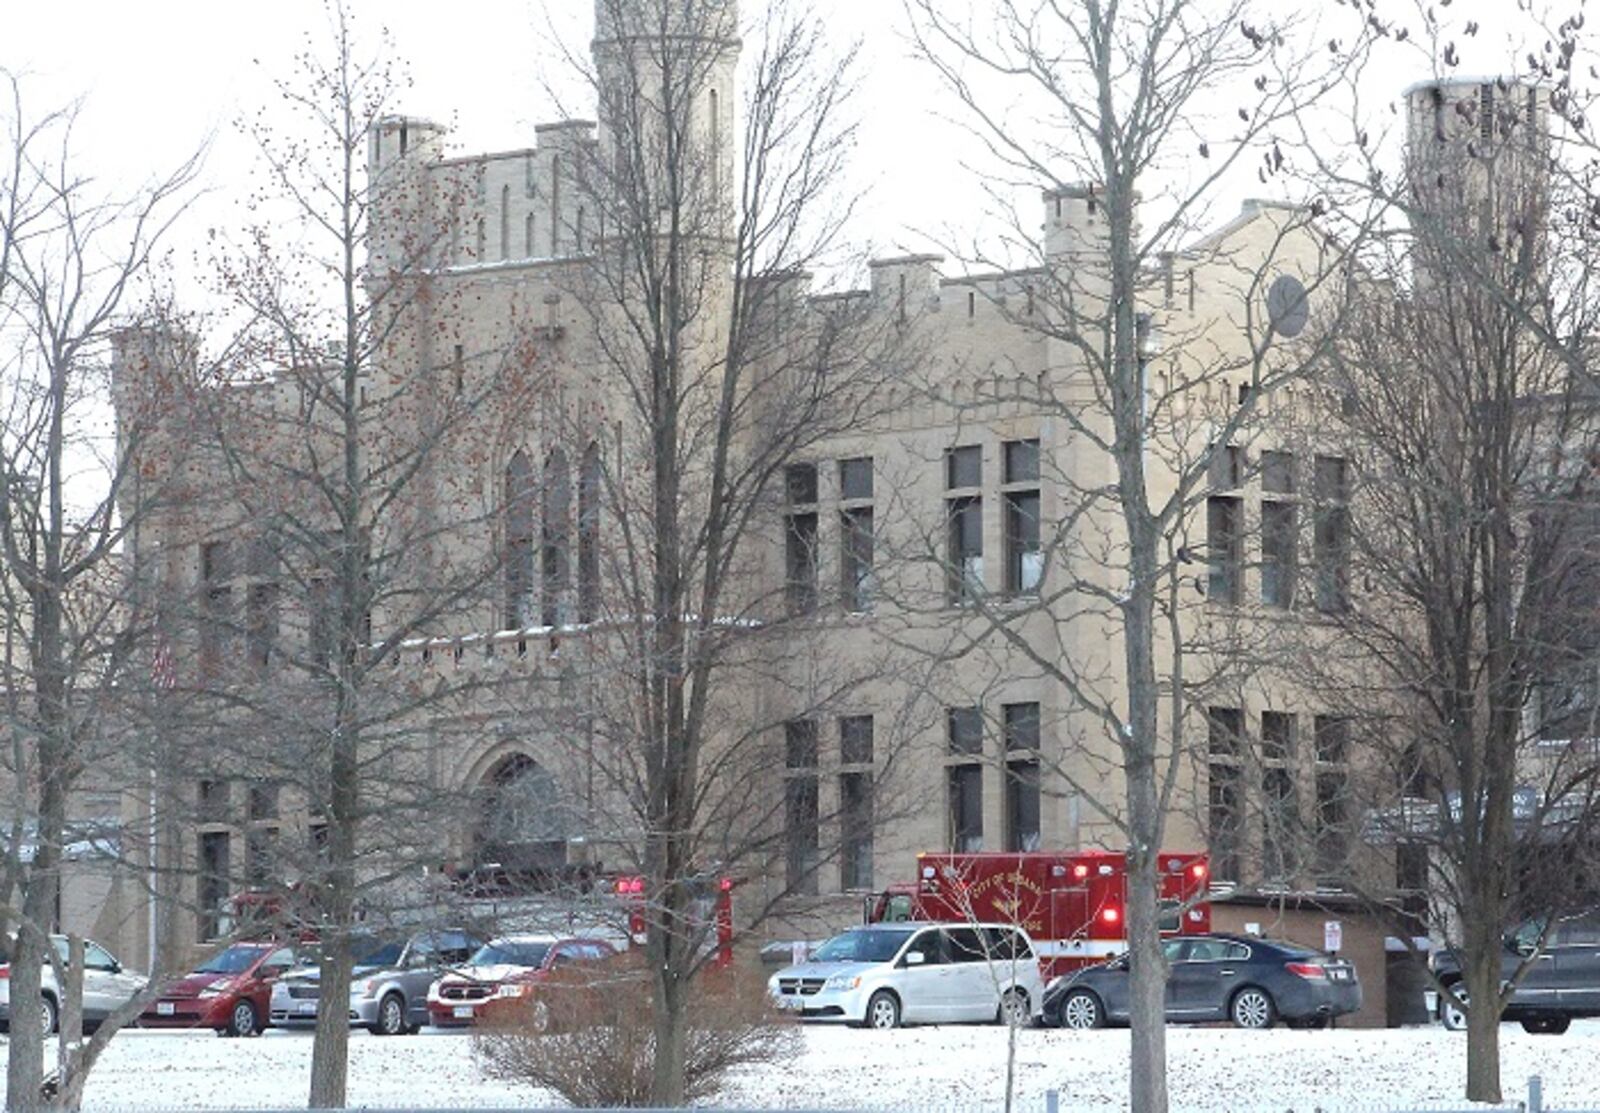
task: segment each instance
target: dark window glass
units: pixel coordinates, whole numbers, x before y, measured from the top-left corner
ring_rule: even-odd
[[[785,779],[786,831],[786,879],[790,891],[809,894],[816,892],[816,869],[818,861],[819,832],[818,783],[816,776],[792,776]]]
[[[949,500],[949,576],[948,591],[952,603],[971,602],[981,596],[983,589],[982,499],[976,496]]]
[[[1298,512],[1295,503],[1264,501],[1262,505],[1262,549],[1261,594],[1263,605],[1287,610],[1293,607],[1297,575],[1298,537]]]
[[[273,820],[279,817],[279,788],[277,784],[269,782],[259,782],[250,785],[248,795],[248,814],[251,821]]]
[[[1348,510],[1341,506],[1321,506],[1316,509],[1314,530],[1316,583],[1316,603],[1319,611],[1326,613],[1339,613],[1348,608],[1348,565],[1349,559]]]
[[[1208,806],[1208,837],[1212,874],[1216,879],[1237,881],[1239,877],[1239,858],[1241,823],[1240,769],[1236,765],[1214,761],[1209,765]]]
[[[521,629],[534,624],[534,570],[535,560],[534,527],[536,488],[531,461],[521,450],[514,453],[507,465],[504,478],[504,531],[506,551],[504,577],[505,594],[504,623],[506,629]]]
[[[874,550],[873,510],[869,507],[846,509],[841,516],[841,593],[845,609],[854,613],[865,613],[872,609],[875,591],[875,581],[873,572]]]
[[[1316,500],[1320,503],[1343,503],[1348,501],[1349,492],[1347,460],[1339,457],[1319,456],[1315,458],[1314,493]]]
[[[840,479],[840,497],[845,500],[864,500],[874,498],[874,484],[873,461],[871,457],[841,460],[839,465]]]
[[[786,758],[786,767],[790,769],[807,769],[816,767],[818,760],[817,725],[814,720],[791,720],[785,724]]]
[[[1043,558],[1040,535],[1040,494],[1036,491],[1023,492],[1010,492],[1005,495],[1006,588],[1009,593],[1018,594],[1037,591],[1043,576]]]
[[[1213,755],[1236,757],[1240,754],[1240,743],[1243,737],[1243,725],[1242,710],[1235,708],[1212,707],[1207,710],[1208,736],[1208,752]]]
[[[1294,458],[1292,454],[1278,451],[1266,451],[1261,456],[1261,480],[1263,492],[1270,494],[1292,495],[1295,491]]]
[[[201,575],[203,580],[208,583],[220,582],[231,578],[234,573],[231,544],[225,540],[203,544],[201,548]]]
[[[1040,764],[1036,761],[1008,762],[1006,769],[1005,820],[1006,846],[1007,851],[1026,852],[1040,850]]]
[[[227,780],[210,779],[199,781],[199,823],[230,823],[230,784]]]
[[[1315,841],[1316,867],[1319,881],[1326,883],[1338,883],[1343,879],[1347,854],[1346,827],[1348,784],[1347,774],[1342,771],[1320,772],[1316,775],[1316,818]]]
[[[1348,761],[1350,724],[1349,719],[1341,716],[1328,716],[1324,715],[1315,717],[1314,724],[1316,759],[1319,763],[1339,764]]]
[[[1215,603],[1237,604],[1240,600],[1242,576],[1242,500],[1236,497],[1212,497],[1207,499],[1207,548],[1209,571],[1207,596]]]
[[[1291,758],[1294,748],[1294,740],[1296,721],[1294,714],[1265,710],[1262,714],[1262,754],[1265,761],[1283,761]]]
[[[1264,817],[1263,828],[1263,871],[1268,880],[1285,881],[1291,879],[1297,870],[1296,846],[1300,835],[1297,794],[1291,770],[1281,767],[1268,767],[1263,774]]]
[[[255,889],[266,886],[274,877],[277,865],[278,829],[269,827],[255,827],[246,831],[246,884]]]
[[[949,752],[953,754],[978,756],[983,753],[984,720],[979,707],[948,708],[947,717]]]
[[[207,940],[218,937],[223,909],[223,904],[233,889],[230,879],[230,835],[224,831],[200,834],[198,841],[199,873],[197,888],[197,926],[200,939]]]
[[[278,585],[270,582],[250,584],[247,600],[247,648],[251,665],[260,670],[269,666],[279,630]]]
[[[789,515],[786,519],[786,545],[787,595],[791,613],[806,613],[815,609],[817,604],[818,564],[817,542],[818,518],[815,513]]]
[[[1040,475],[1039,440],[1007,441],[1004,446],[1004,483],[1011,484],[1037,482]]]
[[[840,775],[841,887],[847,890],[870,888],[872,884],[873,826],[873,775],[867,772],[851,772]]]
[[[953,448],[948,450],[946,458],[947,471],[946,484],[948,489],[974,488],[982,486],[982,447],[974,445]]]
[[[985,962],[989,957],[989,951],[978,929],[974,928],[951,928],[946,934],[950,962],[960,964]]]
[[[953,766],[948,769],[948,787],[952,850],[956,852],[977,852],[983,849],[982,765],[971,764]]]
[[[873,717],[869,715],[844,717],[839,720],[841,760],[842,764],[870,764],[873,760]]]
[[[601,461],[597,445],[590,445],[585,453],[580,467],[578,501],[578,618],[580,622],[593,622],[598,614],[600,586],[600,541]]]
[[[1223,446],[1214,448],[1208,471],[1209,482],[1212,489],[1222,491],[1233,490],[1241,486],[1243,475],[1243,450],[1236,446]]]
[[[1004,747],[1006,751],[1038,751],[1040,743],[1040,705],[1036,702],[1003,705],[1003,727]]]
[[[809,463],[787,465],[785,472],[785,486],[787,501],[792,505],[803,505],[816,503],[818,499],[818,474],[816,465]]]
[[[570,512],[570,476],[565,454],[559,449],[554,449],[546,459],[541,515],[541,597],[540,620],[543,625],[552,627],[561,625],[568,621],[569,615],[566,594],[569,578],[571,517]]]

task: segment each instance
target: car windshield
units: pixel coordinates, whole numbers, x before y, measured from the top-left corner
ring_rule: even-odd
[[[480,966],[509,965],[536,968],[541,966],[550,949],[550,944],[543,942],[522,942],[507,940],[498,940],[482,946],[469,960],[469,965]]]
[[[245,972],[265,953],[267,947],[251,945],[236,945],[228,948],[196,969],[195,973],[233,975]]]
[[[392,966],[397,964],[404,945],[396,941],[371,944],[364,952],[360,952],[354,965],[364,967],[375,967]]]
[[[877,928],[867,928],[848,931],[829,940],[812,955],[813,962],[885,962],[893,957],[911,934],[907,931]]]

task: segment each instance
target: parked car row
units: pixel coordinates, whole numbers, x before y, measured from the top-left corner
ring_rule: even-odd
[[[1573,1020],[1600,1016],[1600,914],[1589,914],[1548,923],[1541,919],[1529,920],[1504,936],[1500,976],[1505,984],[1521,975],[1501,1019],[1519,1022],[1528,1033],[1559,1034],[1566,1032]],[[1459,955],[1445,949],[1430,956],[1434,976],[1468,1007]],[[1456,1001],[1431,989],[1426,994],[1429,1015],[1437,1017],[1448,1030],[1465,1030],[1468,1016]]]
[[[426,1023],[446,1027],[471,1025],[508,1003],[525,997],[553,971],[570,963],[600,960],[617,952],[608,939],[548,934],[520,934],[487,939],[466,930],[433,930],[400,941],[365,935],[352,940],[353,967],[348,1008],[349,1023],[386,1036],[415,1032]],[[320,999],[320,971],[315,944],[266,940],[234,943],[186,974],[170,981],[135,1020],[140,1028],[211,1029],[236,1038],[257,1035],[268,1026],[314,1028]],[[148,977],[128,970],[104,948],[90,941],[85,948],[83,1011],[85,1029],[91,1030],[146,989]],[[42,970],[42,1004],[37,1022],[47,1035],[59,1027],[61,994],[51,963]],[[0,1026],[11,1024],[9,965],[0,960]],[[61,962],[67,959],[67,937],[51,936]]]
[[[806,963],[781,969],[768,980],[769,992],[779,1007],[807,1020],[887,1029],[910,1023],[957,1022],[1039,1023],[1085,1030],[1128,1021],[1130,968],[1126,955],[1083,968],[1043,985],[1032,942],[1023,930],[1004,924],[961,925],[901,923],[870,925],[845,932],[824,944]],[[1171,972],[1167,988],[1167,1018],[1170,1023],[1230,1021],[1241,1028],[1266,1028],[1281,1020],[1295,1026],[1316,1027],[1360,1009],[1363,995],[1354,965],[1295,944],[1246,936],[1211,934],[1170,939],[1164,943]]]

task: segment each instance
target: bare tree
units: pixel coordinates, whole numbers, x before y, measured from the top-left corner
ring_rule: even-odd
[[[85,836],[70,825],[74,792],[138,773],[137,738],[123,728],[129,693],[149,686],[139,671],[140,622],[123,587],[120,550],[129,524],[117,505],[132,475],[127,442],[111,437],[104,416],[112,385],[107,377],[113,326],[147,291],[156,251],[182,209],[196,170],[193,161],[123,198],[104,192],[81,172],[72,145],[74,109],[30,115],[21,80],[5,74],[5,150],[0,166],[0,388],[6,421],[0,443],[0,546],[4,554],[5,709],[8,744],[0,769],[13,781],[0,866],[0,929],[17,931],[9,989],[13,1019],[6,1091],[10,1109],[40,1108],[42,1075],[41,976],[47,961],[61,968],[48,937],[56,920],[66,845]],[[63,1104],[75,1106],[85,1075],[130,1012],[113,1018],[88,1044],[62,1042]],[[116,839],[124,832],[100,831],[100,839]]]
[[[600,586],[578,617],[605,626],[586,653],[594,698],[585,707],[605,815],[645,879],[655,1063],[651,1099],[665,1106],[684,1100],[685,1016],[712,926],[697,909],[703,877],[781,873],[784,879],[738,916],[742,929],[758,924],[844,848],[815,834],[835,813],[816,801],[814,776],[794,778],[787,798],[773,786],[786,751],[811,775],[818,764],[815,716],[841,712],[874,665],[822,660],[804,616],[821,602],[816,575],[775,575],[771,536],[789,472],[813,447],[867,419],[899,336],[891,321],[861,298],[813,299],[808,274],[842,258],[841,235],[853,205],[840,177],[855,134],[847,112],[854,56],[831,54],[819,23],[800,5],[774,4],[742,27],[727,0],[598,0],[594,67],[588,78],[599,106],[600,140],[578,153],[575,176],[586,202],[561,233],[588,244],[591,258],[569,285],[595,339],[595,368],[616,445],[597,459],[596,482],[611,521],[581,577]],[[896,733],[882,717],[857,760],[882,775],[895,767]],[[870,826],[895,813],[885,791],[868,819],[858,807],[849,823],[854,854],[870,853]],[[784,854],[785,828],[813,833]],[[742,32],[747,57],[734,80]]]
[[[1281,181],[1299,114],[1334,86],[1377,31],[1355,22],[1347,40],[1306,45],[1303,29],[1247,2],[1200,4],[1177,0],[1039,6],[1003,0],[980,22],[942,0],[908,0],[906,8],[917,52],[943,80],[988,161],[982,168],[1004,216],[1001,229],[958,254],[1011,270],[1015,279],[991,298],[1014,325],[1050,344],[1045,368],[971,368],[997,385],[958,406],[1018,405],[1064,422],[1068,444],[1039,468],[1062,493],[1059,524],[1019,526],[1037,562],[1007,587],[1020,601],[967,600],[979,618],[938,653],[944,659],[1005,652],[1066,694],[1058,732],[1075,761],[1056,770],[1129,852],[1128,936],[1133,960],[1131,1106],[1140,1112],[1165,1110],[1164,963],[1158,932],[1158,855],[1192,760],[1188,725],[1207,688],[1239,665],[1206,652],[1205,600],[1196,589],[1195,553],[1213,565],[1201,586],[1216,604],[1238,602],[1240,526],[1213,522],[1208,549],[1198,543],[1196,520],[1219,473],[1238,486],[1259,408],[1321,359],[1345,296],[1349,247],[1367,220],[1364,209],[1348,212],[1343,246],[1331,234],[1337,199],[1310,194],[1306,208],[1268,212],[1262,236],[1227,229],[1193,243],[1215,199],[1241,170]],[[1052,215],[1044,244],[1006,196],[1019,187],[1046,188]],[[1299,335],[1311,305],[1325,326]],[[1293,280],[1268,302],[1268,289],[1283,275]],[[1030,629],[1044,616],[1051,634],[1042,641]],[[1102,652],[1099,632],[1113,630],[1117,644]]]
[[[1467,1098],[1500,1101],[1499,1029],[1502,1012],[1560,918],[1592,906],[1593,837],[1600,766],[1590,745],[1596,642],[1591,597],[1595,574],[1594,399],[1585,369],[1596,323],[1590,276],[1593,236],[1588,189],[1553,139],[1562,113],[1541,81],[1455,82],[1447,76],[1410,94],[1407,169],[1387,191],[1407,220],[1365,260],[1372,278],[1321,382],[1332,402],[1320,418],[1350,450],[1348,531],[1352,573],[1368,590],[1351,591],[1303,664],[1360,730],[1373,804],[1351,818],[1370,840],[1416,862],[1404,884],[1426,893],[1430,927],[1453,955],[1443,1001],[1467,1012]],[[1519,922],[1536,924],[1508,956],[1506,933]]]
[[[319,942],[319,999],[309,1087],[311,1107],[341,1107],[346,1100],[350,993],[356,934],[420,922],[439,911],[438,870],[448,857],[439,837],[465,811],[441,765],[442,720],[466,713],[481,674],[463,667],[462,628],[479,629],[497,582],[502,547],[489,526],[500,499],[480,483],[491,446],[527,420],[539,383],[527,314],[512,312],[494,337],[449,348],[429,322],[460,313],[457,244],[438,217],[470,196],[471,184],[437,172],[438,131],[391,114],[400,80],[384,42],[365,45],[345,5],[336,4],[291,73],[276,82],[285,117],[258,117],[244,126],[262,161],[243,237],[218,237],[217,276],[224,307],[210,354],[186,370],[144,381],[148,393],[183,418],[167,431],[192,449],[181,461],[152,452],[147,460],[169,483],[168,506],[141,536],[183,661],[168,718],[174,769],[201,780],[216,809],[198,820],[246,828],[246,911],[314,927]],[[238,889],[228,830],[201,836],[202,935],[224,932],[220,903]],[[174,797],[193,796],[192,780],[169,785]]]

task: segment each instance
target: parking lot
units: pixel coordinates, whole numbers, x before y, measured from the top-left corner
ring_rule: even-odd
[[[1436,1029],[1248,1032],[1211,1027],[1171,1029],[1169,1036],[1174,1111],[1375,1111],[1459,1100],[1464,1072],[1465,1038]],[[990,1110],[1001,1106],[1006,1032],[994,1026],[942,1026],[883,1032],[808,1027],[797,1060],[749,1072],[726,1097],[729,1102],[774,1108]],[[251,1040],[222,1039],[208,1034],[136,1031],[118,1035],[87,1087],[85,1110],[118,1111],[303,1107],[312,1040],[307,1034],[276,1032]],[[485,1080],[474,1061],[470,1035],[426,1030],[418,1036],[390,1038],[352,1035],[350,1105],[376,1109],[401,1107],[542,1107],[560,1104],[550,1095]],[[1128,1045],[1127,1031],[1026,1030],[1019,1033],[1017,1093],[1037,1110],[1047,1089],[1059,1089],[1066,1110],[1122,1110]],[[1550,1104],[1600,1106],[1600,1022],[1582,1022],[1562,1037],[1530,1036],[1511,1024],[1502,1030],[1507,1097],[1515,1097],[1529,1074],[1542,1074]]]

